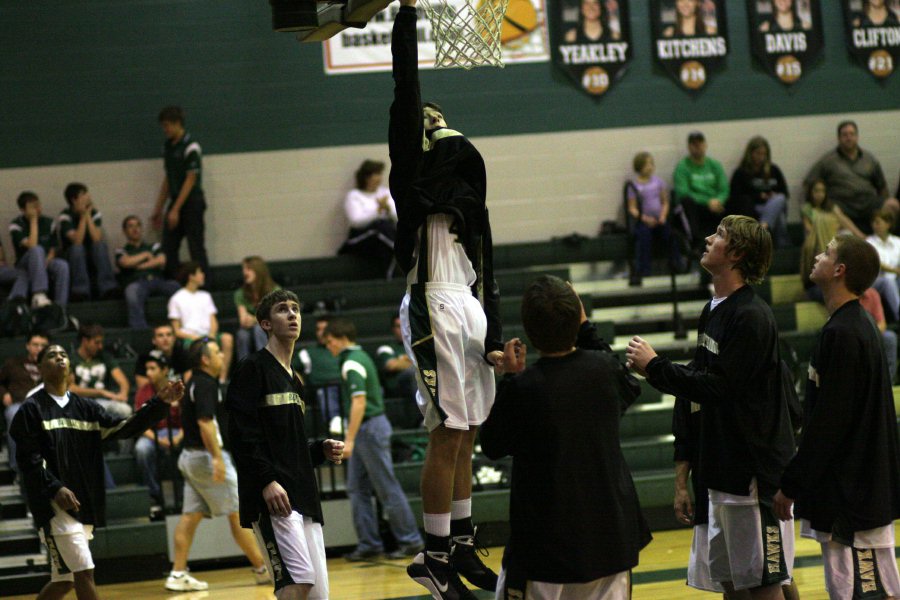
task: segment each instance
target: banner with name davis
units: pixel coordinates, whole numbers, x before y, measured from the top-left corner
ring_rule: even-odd
[[[324,72],[329,75],[381,71],[390,71],[392,62],[390,44],[394,17],[399,9],[399,2],[392,2],[385,10],[375,15],[364,29],[347,28],[323,43]],[[549,61],[549,42],[546,23],[546,0],[510,0],[501,35],[503,62],[508,64]],[[418,17],[417,23],[419,62],[420,68],[434,68],[435,49],[431,26],[421,7],[417,7]],[[448,0],[448,4],[458,3],[466,0]]]

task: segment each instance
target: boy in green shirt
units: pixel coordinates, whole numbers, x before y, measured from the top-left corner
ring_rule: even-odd
[[[53,300],[60,306],[66,306],[69,298],[69,265],[63,260],[56,257],[57,249],[57,241],[53,231],[53,220],[49,217],[43,216],[40,199],[34,192],[24,191],[18,197],[17,204],[22,214],[14,219],[8,226],[16,259],[16,269],[27,273],[27,286],[30,287],[32,308],[39,308],[50,304],[47,294],[51,277],[54,284]],[[26,296],[27,290],[14,290],[19,295]]]
[[[414,556],[425,547],[407,500],[394,473],[390,452],[392,428],[384,413],[384,405],[378,374],[372,359],[356,342],[356,326],[347,318],[335,318],[330,321],[324,331],[325,346],[340,362],[342,400],[348,420],[344,444],[344,460],[349,459],[347,478],[347,492],[350,499],[355,529],[359,539],[357,549],[344,557],[351,562],[378,557],[384,549],[378,531],[378,518],[372,502],[373,491],[384,508],[392,531],[399,547],[388,555],[392,560]]]

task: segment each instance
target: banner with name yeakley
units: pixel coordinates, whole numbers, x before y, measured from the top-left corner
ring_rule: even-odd
[[[555,10],[551,24],[555,65],[568,75],[582,91],[596,97],[605,94],[624,72],[632,57],[632,50],[628,0],[555,0]]]
[[[687,90],[697,92],[704,87],[713,72],[723,67],[729,50],[725,0],[650,0],[650,18],[652,31],[653,53],[656,60],[671,77]]]
[[[847,44],[850,54],[876,78],[885,79],[893,73],[900,54],[900,3],[895,0],[842,0],[845,20]]]
[[[395,0],[384,10],[374,16],[364,29],[347,28],[323,43],[323,54],[325,74],[341,74],[380,71],[390,71],[392,63],[390,44],[393,22],[400,5]],[[501,50],[504,64],[544,62],[549,61],[549,40],[547,30],[545,0],[510,0],[501,32]],[[417,25],[419,64],[420,68],[433,68],[435,56],[434,38],[431,25],[422,8],[417,6],[418,18]],[[448,0],[448,4],[465,2],[467,0]]]
[[[788,86],[799,80],[809,67],[823,56],[824,38],[820,5],[820,0],[747,0],[749,16],[751,47],[757,60],[768,73]]]

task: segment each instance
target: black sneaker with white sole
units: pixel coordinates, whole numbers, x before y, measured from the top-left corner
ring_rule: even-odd
[[[415,581],[426,588],[435,600],[476,600],[476,598],[460,579],[449,563],[449,554],[442,552],[426,552],[417,554],[413,561],[407,568],[408,575]]]
[[[495,592],[497,587],[498,575],[485,565],[478,554],[480,553],[487,557],[487,551],[476,545],[475,534],[456,536],[451,538],[450,564],[453,569],[475,586],[488,591]]]

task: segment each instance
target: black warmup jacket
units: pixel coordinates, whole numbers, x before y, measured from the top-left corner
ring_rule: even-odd
[[[80,510],[68,512],[81,523],[101,527],[105,525],[105,495],[102,445],[103,441],[137,436],[167,416],[168,405],[154,397],[126,420],[110,415],[96,402],[68,391],[69,403],[63,408],[42,388],[25,400],[10,426],[10,432],[16,443],[16,458],[23,477],[27,502],[38,528],[46,526],[55,514],[50,503],[60,488],[65,487],[72,491],[80,503]]]
[[[684,461],[690,463],[690,481],[694,497],[693,510],[693,525],[701,525],[708,524],[708,489],[704,482],[700,468],[700,433],[702,426],[702,406],[681,398],[676,398],[673,411],[674,461],[679,462]],[[694,356],[701,351],[699,345]],[[693,361],[688,367],[693,367]]]
[[[419,232],[430,214],[447,214],[453,217],[452,231],[463,245],[476,274],[476,282],[471,289],[484,308],[488,324],[485,342],[485,353],[502,349],[502,337],[499,313],[499,292],[493,274],[491,230],[486,202],[486,175],[484,161],[477,149],[459,132],[444,128],[429,132],[426,151],[421,95],[419,86],[416,25],[416,10],[412,7],[401,6],[394,22],[392,40],[394,99],[390,109],[389,148],[391,161],[390,188],[397,209],[398,219],[394,251],[398,265],[407,272],[415,267],[417,258],[424,254],[420,246],[427,241]],[[427,277],[419,277],[419,283],[427,282]]]
[[[794,441],[787,401],[782,395],[777,331],[771,309],[748,285],[733,293],[713,310],[707,305],[702,312],[698,332],[698,346],[694,361],[688,367],[660,357],[654,358],[647,367],[648,380],[656,389],[702,405],[698,466],[706,488],[739,495],[748,495],[751,478],[756,478],[760,499],[770,499],[778,489],[782,472],[794,453]]]
[[[780,487],[787,497],[795,499],[795,517],[808,519],[814,530],[832,533],[837,541],[852,543],[852,533],[887,525],[900,516],[900,464],[896,418],[891,384],[883,356],[880,332],[856,299],[837,309],[823,328],[812,353],[806,390],[803,432],[799,450],[783,474]]]
[[[243,527],[250,528],[268,509],[262,497],[262,489],[275,480],[286,490],[293,510],[322,524],[323,518],[314,467],[325,462],[322,441],[307,443],[304,425],[305,403],[303,399],[303,386],[297,374],[291,376],[266,348],[249,355],[237,364],[224,402],[229,413],[228,425],[231,450],[238,476],[240,522]]]
[[[524,590],[524,580],[566,583],[586,582],[630,569],[637,565],[639,552],[652,538],[642,514],[633,481],[620,447],[619,427],[621,416],[641,392],[638,384],[597,336],[594,327],[587,322],[580,328],[577,351],[562,357],[542,357],[518,376],[507,376],[501,383],[492,410],[480,429],[480,442],[485,455],[493,459],[513,455],[510,502],[510,536],[502,562],[507,572],[508,588]]]

